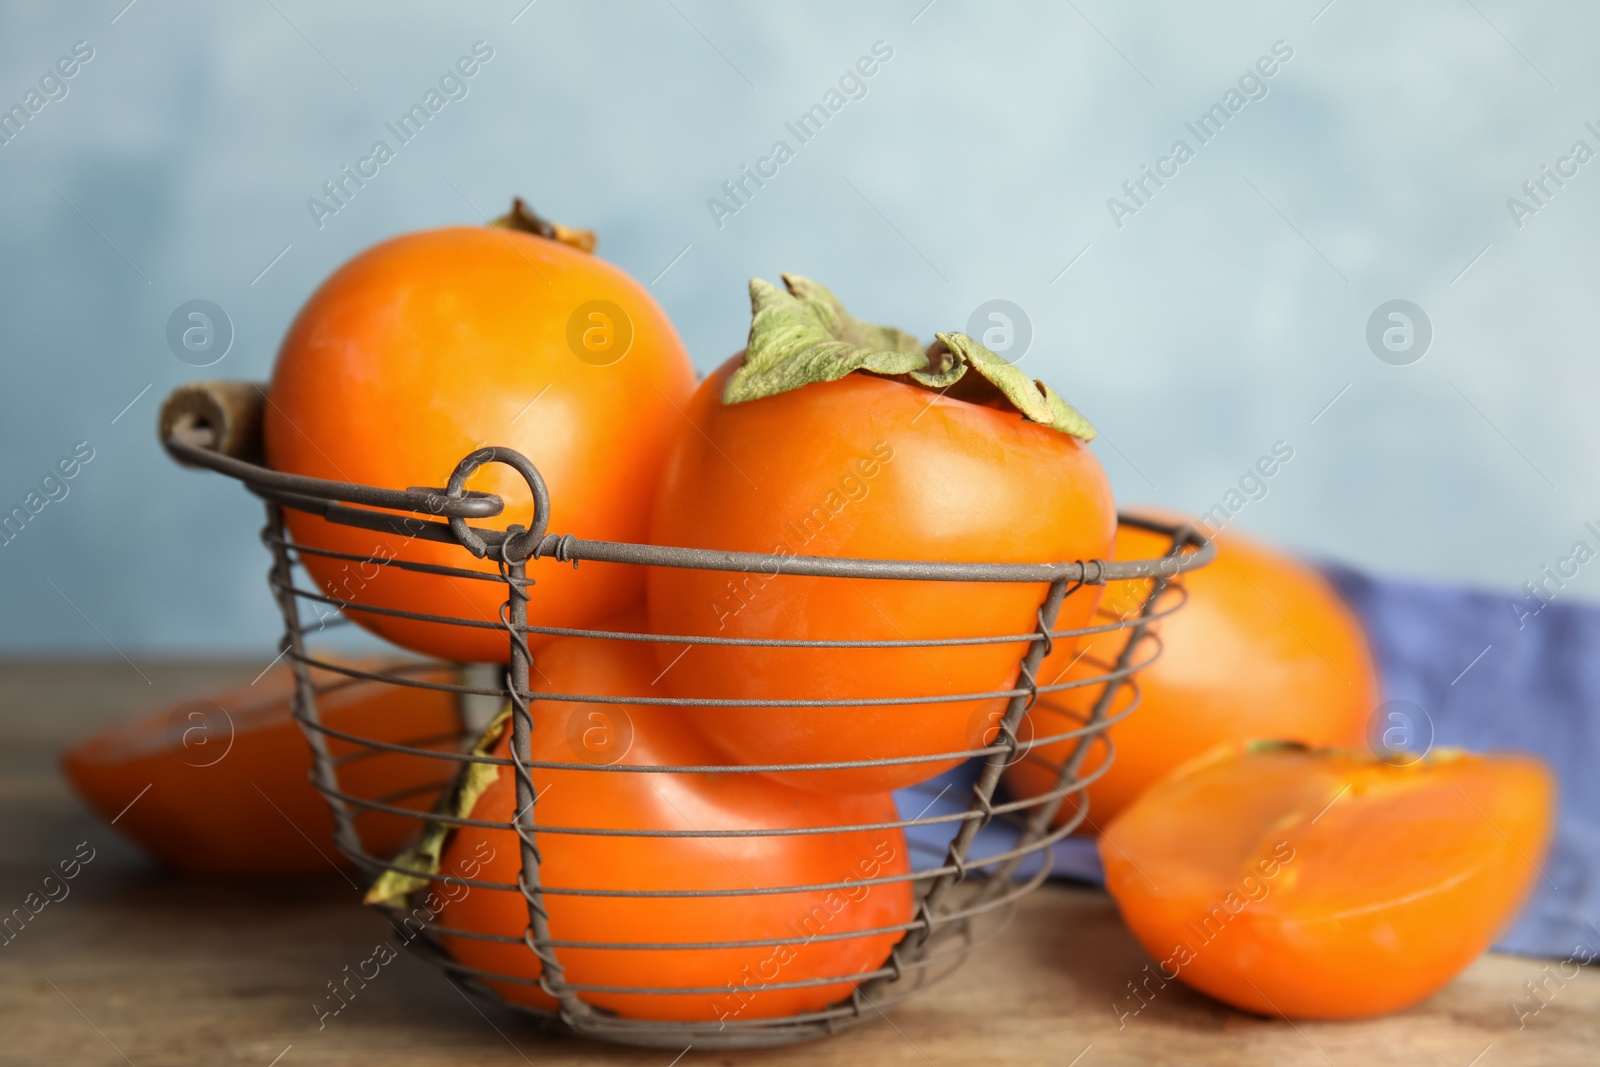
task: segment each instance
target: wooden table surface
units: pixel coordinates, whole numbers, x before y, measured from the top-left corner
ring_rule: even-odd
[[[0,912],[18,906],[51,867],[86,840],[97,852],[62,902],[50,904],[0,951],[0,1064],[116,1065],[275,1064],[472,1065],[630,1064],[669,1067],[675,1052],[623,1049],[546,1036],[513,1014],[467,1001],[431,966],[404,953],[319,1032],[313,1005],[344,966],[365,959],[389,930],[341,877],[254,885],[179,880],[152,866],[71,795],[55,768],[60,748],[125,715],[196,696],[252,676],[260,664],[139,664],[116,662],[0,665]],[[1043,1064],[1084,1067],[1113,1064],[1470,1065],[1590,1065],[1600,1062],[1600,974],[1587,967],[1520,1028],[1509,1002],[1526,999],[1522,983],[1538,976],[1544,961],[1488,955],[1432,1000],[1406,1013],[1368,1023],[1292,1023],[1243,1015],[1173,983],[1120,1026],[1114,1006],[1149,959],[1122,927],[1108,897],[1086,889],[1051,885],[1033,895],[1008,929],[951,978],[878,1019],[829,1040],[770,1052],[686,1052],[677,1064]]]

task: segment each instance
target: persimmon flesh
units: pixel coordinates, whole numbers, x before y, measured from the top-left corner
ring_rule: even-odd
[[[293,673],[281,664],[252,684],[114,724],[63,753],[61,766],[72,785],[104,818],[167,866],[189,875],[280,876],[326,872],[330,864],[347,862],[335,845],[333,812],[309,779],[314,757],[301,728],[292,716]],[[361,738],[448,752],[459,742],[461,723],[453,693],[345,677],[329,671],[316,671],[321,721],[330,728]],[[339,770],[341,792],[425,813],[453,775],[453,761],[403,753],[380,752],[329,736],[329,754],[344,761]],[[367,853],[388,858],[420,830],[421,818],[353,807],[356,830]],[[405,670],[408,680],[447,684],[457,680],[447,667]],[[362,661],[353,665],[376,674],[384,665]]]
[[[1180,772],[1149,789],[1108,827],[1099,845],[1109,889],[1131,931],[1158,962],[1162,973],[1246,1011],[1293,1018],[1338,1019],[1373,1016],[1409,1007],[1438,991],[1483,951],[1512,916],[1539,874],[1551,829],[1555,785],[1549,771],[1533,757],[1441,752],[1407,765],[1343,752],[1271,746],[1223,757]]]

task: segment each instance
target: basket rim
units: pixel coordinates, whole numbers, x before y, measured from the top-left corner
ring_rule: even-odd
[[[501,558],[508,547],[524,560],[548,558],[576,564],[579,560],[651,566],[778,575],[926,581],[1026,583],[1070,582],[1097,585],[1112,581],[1172,578],[1209,564],[1217,553],[1214,541],[1188,520],[1170,521],[1118,510],[1118,523],[1171,537],[1174,550],[1159,558],[1139,560],[1084,560],[1018,563],[877,559],[735,551],[597,540],[543,533],[546,516],[533,515],[532,538],[527,530],[504,531],[467,526],[466,518],[490,518],[504,512],[504,500],[493,494],[419,487],[400,490],[309,477],[279,471],[216,451],[208,429],[173,432],[162,443],[180,464],[201,467],[235,479],[263,500],[337,523],[457,545],[481,557]],[[522,455],[502,446],[477,450],[462,460],[451,483],[460,483],[466,471],[488,462],[509,462],[533,481],[535,501],[548,498],[535,466]]]

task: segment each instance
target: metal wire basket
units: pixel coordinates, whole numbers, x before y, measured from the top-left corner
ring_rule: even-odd
[[[462,932],[430,921],[411,942],[465,990],[530,1014],[552,1028],[620,1043],[667,1048],[773,1046],[817,1038],[864,1021],[955,969],[969,951],[1002,930],[1017,901],[1049,876],[1051,849],[1088,815],[1082,789],[1107,769],[1113,753],[1104,729],[1138,708],[1137,672],[1161,654],[1159,636],[1149,626],[1184,603],[1179,574],[1210,562],[1215,548],[1191,526],[1122,515],[1120,520],[1170,537],[1170,549],[1160,559],[1003,564],[795,557],[594,541],[548,533],[549,495],[533,463],[507,448],[482,448],[462,460],[443,489],[391,489],[335,482],[272,471],[259,463],[262,385],[215,381],[182,387],[164,405],[160,437],[175,461],[235,478],[267,505],[263,539],[273,558],[268,580],[285,621],[281,650],[296,674],[295,713],[314,752],[313,782],[334,809],[337,845],[369,879],[406,868],[364,849],[355,822],[367,810],[461,824],[442,815],[426,816],[397,797],[360,797],[341,786],[341,769],[355,756],[331,756],[330,743],[439,761],[441,793],[467,763],[513,766],[517,816],[504,827],[518,836],[521,870],[519,884],[432,875],[463,886],[521,893],[529,920],[522,938],[502,938],[538,956],[538,984],[559,1007],[551,1011],[508,1002],[488,984],[528,980],[458,963],[441,940]],[[1010,691],[914,699],[918,702],[1005,698],[998,734],[987,745],[924,757],[927,762],[980,761],[966,807],[866,826],[837,826],[832,832],[892,828],[927,835],[940,828],[943,855],[935,861],[864,883],[910,882],[916,902],[910,921],[851,935],[900,934],[897,944],[876,970],[770,985],[848,983],[852,993],[824,1009],[782,1017],[683,1022],[620,1017],[590,1002],[598,987],[569,980],[561,961],[573,944],[552,935],[540,873],[540,837],[572,831],[538,823],[539,777],[552,766],[530,758],[530,737],[540,697],[530,687],[528,634],[549,632],[528,624],[528,560],[548,556],[649,566],[927,582],[1027,582],[1047,585],[1033,633],[942,640],[829,642],[790,640],[755,641],[755,645],[883,647],[1026,643],[1018,681]],[[284,509],[302,510],[341,524],[453,544],[499,563],[498,576],[377,557],[359,562],[497,581],[507,586],[501,619],[510,653],[502,684],[444,684],[407,672],[374,674],[309,654],[303,603],[350,613],[373,609],[429,622],[483,626],[482,621],[366,607],[296,583],[296,563],[307,554],[338,555],[293,543],[285,532]],[[368,739],[333,729],[319,716],[311,669],[509,703],[512,710],[510,760],[473,753],[465,724],[460,746],[444,751]],[[1092,676],[1039,685],[1035,672],[1054,640],[1131,630],[1121,653]],[[1109,623],[1076,630],[1052,630],[1063,601],[1091,585],[1147,579],[1149,588],[1136,609]],[[469,475],[485,463],[507,463],[524,475],[534,495],[531,523],[499,531],[469,525],[502,512],[501,498],[462,489]],[[1054,790],[1041,796],[1001,802],[994,795],[1003,770],[1036,747],[1073,741]],[[1104,686],[1076,728],[1049,736],[1019,737],[1024,715],[1041,694],[1088,686]],[[642,951],[776,947],[792,938],[684,942],[663,929],[659,943],[618,942],[605,947]],[[802,708],[822,701],[640,698],[635,704]],[[980,831],[996,820],[1015,826],[1015,844],[980,856],[972,853]],[[572,635],[692,644],[716,639],[585,630]],[[685,767],[624,767],[600,762],[561,766],[593,775],[631,771],[683,772]],[[691,769],[700,774],[747,774],[781,768],[709,765]],[[411,912],[384,906],[397,930],[417,926]],[[631,987],[626,992],[669,995],[723,990]],[[908,762],[899,758],[811,766],[833,769]],[[748,835],[819,832],[749,827]],[[1089,774],[1080,774],[1093,745],[1102,749]],[[1072,816],[1051,827],[1063,803],[1075,805]],[[795,893],[839,887],[817,884],[787,887]],[[615,698],[564,695],[563,700],[606,702]],[[558,893],[584,895],[583,888],[561,887]]]

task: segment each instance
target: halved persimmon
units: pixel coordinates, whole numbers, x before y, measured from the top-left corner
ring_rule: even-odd
[[[1241,1009],[1274,1016],[1332,1019],[1366,1017],[1403,1009],[1435,993],[1476,958],[1510,919],[1539,873],[1551,829],[1555,787],[1550,772],[1533,757],[1442,751],[1405,765],[1347,752],[1265,743],[1184,769],[1148,790],[1108,827],[1099,845],[1108,885],[1129,928],[1157,961],[1163,979],[1175,978]]]
[[[77,792],[100,814],[157,859],[186,875],[281,876],[325,872],[331,863],[347,863],[335,846],[333,813],[310,779],[313,753],[292,713],[293,673],[287,665],[277,665],[252,684],[117,723],[62,753],[62,768]],[[346,677],[332,671],[316,670],[321,721],[331,729],[376,742],[455,752],[462,730],[456,698],[451,692]],[[422,826],[421,816],[450,782],[455,764],[447,759],[372,749],[330,736],[326,744],[339,765],[340,791],[359,798],[420,812],[418,817],[353,807],[356,830],[367,853],[386,857],[401,849]],[[364,660],[350,665],[375,674],[391,670],[412,681],[449,685],[457,680],[449,667],[421,664],[393,665]]]

